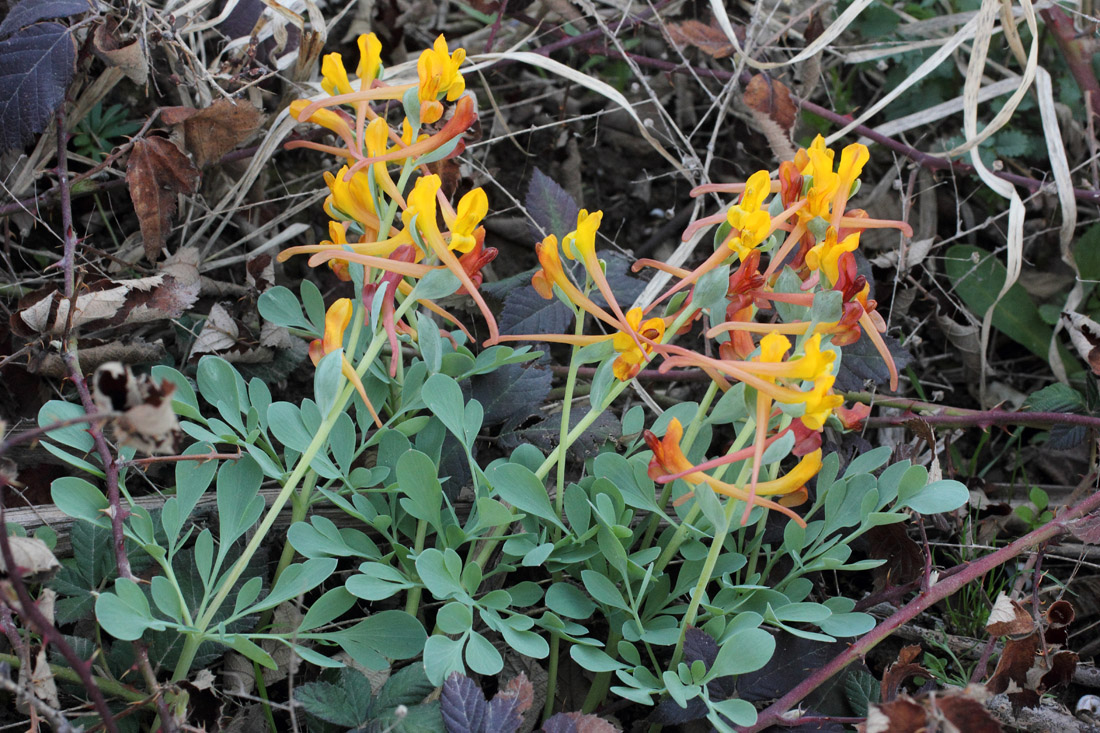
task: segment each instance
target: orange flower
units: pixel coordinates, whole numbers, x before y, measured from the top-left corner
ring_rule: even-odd
[[[778,511],[790,517],[801,526],[806,527],[805,521],[793,511],[776,502],[760,498],[760,495],[784,495],[796,492],[821,469],[821,455],[820,450],[804,457],[797,466],[785,475],[775,480],[759,484],[756,494],[751,494],[740,487],[720,481],[704,473],[697,471],[688,473],[693,467],[682,451],[680,444],[683,433],[681,424],[675,418],[670,421],[664,437],[659,439],[647,429],[642,436],[654,454],[649,466],[649,476],[656,480],[665,475],[682,474],[683,479],[694,486],[704,482],[717,493],[747,502],[750,510],[755,505]]]
[[[621,331],[612,337],[613,348],[620,354],[613,364],[613,375],[621,381],[628,381],[635,377],[652,354],[654,348],[650,341],[658,342],[663,338],[665,331],[665,321],[660,318],[652,318],[642,322],[643,313],[641,308],[632,308],[625,316],[631,331]],[[643,339],[639,345],[639,335]]]

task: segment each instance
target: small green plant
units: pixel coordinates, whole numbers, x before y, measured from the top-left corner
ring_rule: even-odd
[[[126,136],[132,135],[142,128],[141,122],[127,119],[126,109],[122,105],[113,104],[105,109],[101,102],[96,104],[76,126],[72,140],[72,144],[75,151],[97,163],[101,162]]]
[[[923,660],[923,665],[940,685],[964,688],[969,684],[976,662],[969,664],[964,664],[950,647],[945,638],[932,636],[925,639],[926,643],[937,651],[924,653]]]
[[[1031,505],[1022,505],[1015,507],[1014,514],[1028,525],[1029,530],[1033,530],[1053,519],[1054,513],[1048,508],[1049,498],[1046,492],[1038,486],[1033,486],[1029,491],[1029,498]]]

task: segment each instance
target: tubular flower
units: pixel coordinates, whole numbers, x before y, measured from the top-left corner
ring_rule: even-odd
[[[838,243],[837,238],[837,230],[831,226],[827,229],[825,239],[816,245],[807,252],[805,260],[807,266],[810,270],[823,272],[828,281],[830,287],[838,281],[840,275],[839,270],[839,259],[845,252],[853,252],[859,247],[859,232],[850,234]]]
[[[683,433],[681,424],[675,418],[670,421],[663,438],[658,438],[647,429],[642,435],[654,455],[649,464],[649,476],[656,480],[663,476],[681,474],[684,480],[693,485],[705,483],[717,493],[748,502],[750,511],[753,505],[781,512],[792,518],[801,526],[806,527],[805,521],[790,509],[778,503],[752,495],[741,487],[720,481],[700,471],[691,471],[693,466],[683,453],[680,444]],[[820,452],[803,458],[801,462],[786,475],[773,481],[759,483],[757,493],[761,495],[782,495],[798,491],[820,468]]]
[[[586,260],[589,255],[595,256],[595,235],[602,221],[603,211],[596,211],[590,214],[587,210],[583,209],[578,213],[577,225],[575,230],[564,237],[562,241],[562,249],[566,257],[571,260],[575,259],[574,254],[574,247],[581,256],[582,261]]]
[[[390,128],[384,118],[376,117],[367,125],[364,137],[366,150],[369,157],[376,159],[386,154]],[[375,181],[393,201],[403,204],[404,200],[400,192],[391,177],[386,162],[376,162],[371,165]]]
[[[324,172],[324,178],[330,192],[324,203],[325,210],[334,219],[351,219],[362,225],[365,229],[377,232],[380,225],[371,193],[367,173],[357,172],[348,177],[348,166],[344,165],[335,176],[327,171]]]
[[[621,331],[614,335],[612,342],[614,348],[619,354],[612,366],[614,376],[621,381],[628,381],[636,376],[645,362],[649,359],[653,352],[653,346],[645,341],[661,341],[665,332],[665,321],[661,318],[652,318],[642,322],[643,310],[636,307],[626,312],[626,320],[633,333]],[[640,336],[647,340],[640,343],[635,336]]]
[[[351,94],[353,90],[349,82],[347,72],[342,61],[342,56],[338,53],[331,53],[324,56],[322,63],[322,89],[331,95],[344,94]]]
[[[542,267],[532,278],[532,285],[543,299],[553,299],[553,286],[559,288],[568,300],[600,320],[616,329],[620,328],[622,324],[592,301],[582,292],[577,287],[565,272],[561,260],[557,237],[551,234],[536,246],[536,253]]]
[[[344,334],[351,320],[353,308],[350,298],[340,298],[327,309],[323,338],[313,340],[309,347],[309,356],[316,367],[323,357],[331,353],[342,349]],[[381,421],[367,396],[361,380],[346,355],[342,355],[342,373],[356,388],[379,428],[383,427]]]
[[[322,241],[320,245],[331,245],[332,248],[337,249],[341,248],[348,243],[346,237],[346,230],[347,224],[335,221],[329,221],[329,231],[331,240]],[[345,260],[329,260],[328,265],[338,279],[344,282],[350,282],[352,279],[349,269],[349,263]]]
[[[451,234],[449,245],[451,249],[464,253],[468,253],[474,248],[476,241],[475,233],[480,227],[481,222],[488,213],[488,201],[487,196],[482,188],[478,187],[465,194],[458,203],[456,214],[453,221],[449,222]]]
[[[483,278],[482,269],[496,258],[498,254],[498,250],[492,247],[484,248],[484,227],[478,227],[474,234],[475,242],[471,249],[459,257],[460,264],[476,288],[482,284]],[[465,285],[458,292],[469,294]]]
[[[356,72],[359,78],[361,91],[369,89],[381,71],[381,55],[382,45],[374,32],[367,34],[361,34],[357,40],[360,55],[360,59]]]
[[[837,171],[837,183],[835,197],[832,203],[832,217],[830,221],[831,225],[839,228],[841,218],[844,214],[848,199],[851,194],[852,190],[869,158],[869,152],[865,145],[855,143],[843,149]]]
[[[465,82],[458,70],[465,57],[465,50],[460,48],[450,55],[444,37],[440,35],[436,39],[432,49],[427,49],[420,54],[417,67],[419,80],[418,93],[421,104],[421,123],[430,124],[439,120],[444,109],[438,99],[443,94],[449,102],[457,100],[465,90]]]
[[[306,117],[302,116],[306,109],[313,104],[309,100],[301,99],[291,103],[289,107],[289,113],[292,117],[300,122],[310,122],[330,130],[340,136],[349,147],[354,147],[354,141],[352,129],[347,117],[342,113],[326,108],[318,108]],[[348,157],[352,157],[349,152]]]
[[[806,410],[801,419],[806,426],[812,430],[822,430],[825,421],[832,412],[843,404],[843,398],[832,393],[832,387],[835,380],[835,376],[828,374],[823,374],[814,381],[814,386],[806,395],[805,404]]]
[[[748,179],[740,203],[731,207],[727,214],[727,221],[733,229],[737,230],[738,234],[730,240],[728,245],[742,260],[765,240],[770,232],[772,222],[770,214],[762,206],[771,189],[771,184],[768,172],[762,170],[755,173]]]

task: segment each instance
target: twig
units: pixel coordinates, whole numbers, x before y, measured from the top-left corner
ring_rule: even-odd
[[[785,714],[810,693],[867,653],[901,626],[932,606],[953,594],[969,583],[976,580],[1025,551],[1065,533],[1067,522],[1100,508],[1100,492],[1097,492],[1060,516],[1003,548],[970,563],[965,569],[945,579],[941,578],[927,593],[923,593],[911,601],[812,674],[760,713],[756,725],[742,729],[744,733],[755,733],[785,718]]]
[[[241,458],[241,452],[239,451],[233,454],[212,452],[203,454],[189,455],[153,456],[121,462],[121,466],[141,466],[159,463],[170,463],[186,461],[195,461],[200,463],[204,463],[213,460],[237,460]]]
[[[122,506],[118,477],[120,466],[104,435],[101,424],[91,421],[88,429],[104,467],[114,550],[119,577],[135,580],[126,550],[123,522],[130,512]],[[64,123],[64,106],[57,112],[58,142],[58,168],[62,225],[64,248],[60,265],[64,275],[64,294],[69,303],[68,313],[70,322],[75,311],[75,252],[77,241],[72,223],[72,211],[67,169],[67,136]],[[62,355],[86,413],[94,413],[96,409],[79,363],[75,337],[67,325]],[[138,661],[138,666],[157,703],[163,729],[168,733],[174,733],[178,730],[163,698],[159,693],[160,688],[143,642],[137,640],[133,644]],[[146,130],[156,117],[155,112],[146,123]]]
[[[73,729],[61,712],[52,708],[31,691],[26,689],[10,679],[8,675],[10,669],[7,665],[0,663],[0,687],[34,707],[39,714],[46,719],[57,733],[72,733]]]
[[[60,632],[42,613],[29,593],[19,573],[14,571],[17,566],[13,556],[6,531],[0,531],[0,554],[7,568],[12,569],[5,582],[13,590],[18,601],[18,607],[6,600],[42,637],[56,648],[79,676],[103,722],[105,728],[112,733],[117,733],[117,727],[101,691],[94,684],[90,670],[91,662],[86,662],[79,657]],[[0,489],[0,528],[5,527],[4,516],[3,493]],[[7,483],[0,475],[0,484]]]
[[[1058,5],[1051,5],[1038,12],[1052,34],[1077,85],[1091,106],[1091,116],[1100,116],[1100,84],[1092,67],[1091,54],[1086,51],[1070,17]]]

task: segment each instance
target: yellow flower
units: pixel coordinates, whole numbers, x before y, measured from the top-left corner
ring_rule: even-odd
[[[350,146],[354,146],[352,130],[347,121],[339,114],[331,109],[319,108],[304,120],[301,115],[303,111],[313,103],[309,100],[301,99],[291,103],[289,107],[290,115],[300,122],[311,122],[338,134]]]
[[[664,337],[665,325],[663,318],[652,318],[642,322],[643,310],[635,306],[625,314],[627,322],[633,333],[622,331],[614,335],[612,342],[614,348],[619,354],[612,367],[614,376],[621,381],[628,381],[636,376],[653,352],[653,346],[637,336],[654,341],[659,341]]]
[[[324,171],[324,179],[330,191],[324,205],[325,210],[334,218],[351,219],[360,223],[366,228],[377,230],[379,223],[372,196],[371,196],[367,174],[360,171],[355,173],[346,181],[348,168],[345,164],[335,175]]]
[[[807,252],[805,259],[806,265],[810,270],[823,272],[828,280],[830,286],[836,283],[839,277],[839,260],[842,254],[855,251],[859,244],[859,232],[854,232],[846,237],[842,242],[837,243],[837,230],[831,226],[827,229],[825,239],[817,244]]]
[[[360,90],[369,89],[374,80],[378,77],[381,67],[381,53],[382,45],[375,34],[372,32],[368,34],[362,34],[358,37],[357,42],[360,54],[360,60],[356,72],[360,82]]]
[[[750,252],[760,245],[769,234],[772,222],[770,214],[762,207],[771,189],[770,173],[762,170],[755,173],[748,179],[741,201],[730,208],[727,214],[727,222],[739,233],[729,241],[728,247],[736,252],[740,260],[744,260]]]
[[[459,201],[454,221],[450,223],[451,236],[449,244],[451,249],[464,253],[470,252],[476,244],[475,232],[488,212],[488,203],[487,196],[482,188],[478,187],[465,194]]]
[[[760,355],[754,361],[769,363],[781,362],[785,353],[790,349],[791,345],[790,341],[786,337],[778,333],[772,332],[767,334],[761,339],[760,346]]]
[[[427,124],[437,121],[442,115],[442,106],[438,101],[440,95],[444,95],[448,101],[455,101],[465,91],[465,82],[458,70],[465,58],[465,50],[460,48],[450,55],[444,37],[440,35],[435,41],[433,48],[424,50],[419,58],[417,67],[419,80],[418,95],[421,102],[421,122]]]
[[[822,375],[830,372],[835,359],[835,352],[828,350],[822,351],[820,348],[822,337],[821,333],[815,333],[804,344],[804,353],[802,357],[791,362],[791,366],[795,367],[789,376],[794,379],[815,380]]]
[[[864,166],[869,161],[869,153],[867,147],[859,143],[854,143],[843,150],[837,172],[837,185],[832,206],[831,226],[838,227],[853,187],[860,175]]]
[[[576,229],[564,237],[562,243],[562,249],[565,256],[569,259],[574,259],[574,247],[581,256],[582,261],[586,261],[589,256],[595,257],[595,239],[596,233],[602,221],[603,211],[596,211],[590,214],[587,210],[581,209],[578,214]]]
[[[349,82],[347,72],[342,61],[342,56],[338,53],[331,53],[324,56],[322,64],[322,88],[329,94],[334,96],[338,94],[350,94],[353,90]]]
[[[801,419],[805,426],[812,430],[821,430],[826,420],[832,412],[843,404],[843,397],[831,393],[835,377],[829,374],[822,374],[815,380],[814,387],[805,395],[805,412]]]
[[[309,355],[314,365],[318,365],[324,356],[342,349],[344,334],[351,321],[353,310],[352,300],[348,298],[341,298],[334,302],[326,312],[323,338],[312,341],[309,347]],[[345,354],[342,358],[342,373],[356,388],[379,428],[383,427],[381,421],[367,396],[361,380]]]
[[[437,218],[437,194],[441,186],[441,180],[438,175],[434,175],[422,176],[416,181],[412,192],[407,197],[408,206],[402,214],[403,221],[407,229],[412,225],[415,218],[415,226],[421,233],[426,242],[429,238],[436,240],[442,240],[442,235],[439,229]]]

